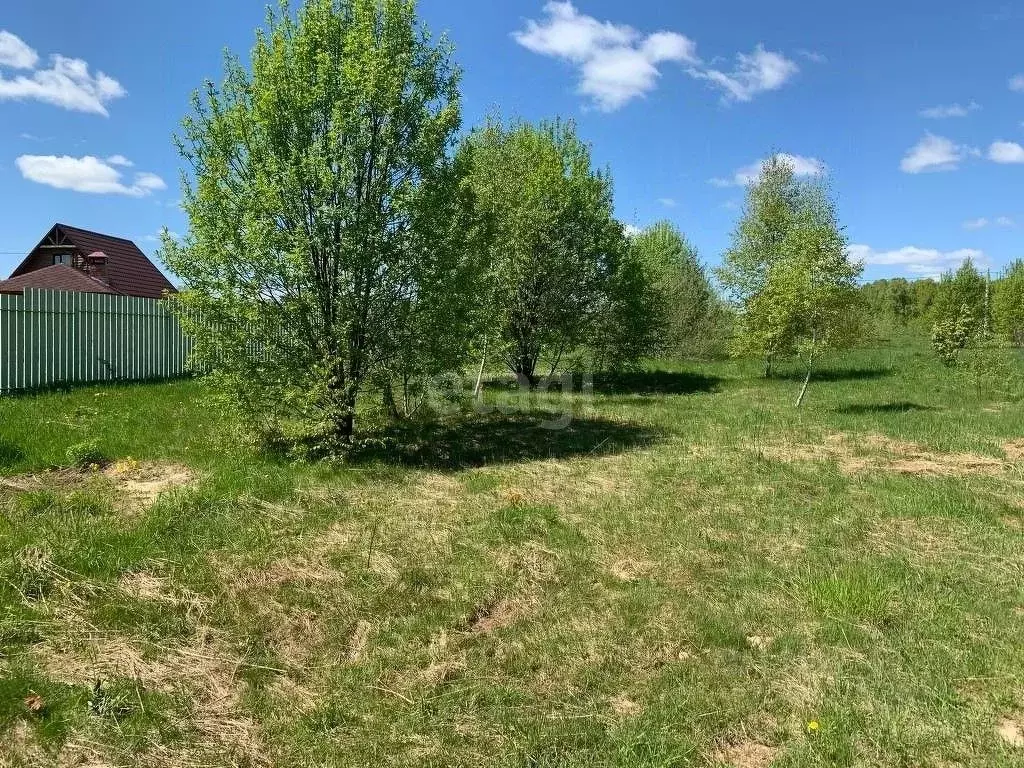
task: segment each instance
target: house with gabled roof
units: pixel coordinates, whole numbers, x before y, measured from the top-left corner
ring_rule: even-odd
[[[132,241],[57,223],[21,263],[7,280],[0,281],[0,293],[22,293],[27,289],[38,289],[87,293],[108,294],[157,299],[177,290],[157,267]]]

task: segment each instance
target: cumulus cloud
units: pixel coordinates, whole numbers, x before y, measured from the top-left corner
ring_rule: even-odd
[[[653,90],[660,75],[659,65],[670,62],[697,63],[695,43],[681,34],[665,31],[646,36],[629,26],[600,21],[580,13],[569,0],[556,0],[545,5],[546,18],[542,21],[528,20],[524,29],[513,34],[518,43],[532,52],[566,60],[580,69],[579,91],[592,99],[598,108],[611,112]]]
[[[1018,74],[1011,78],[1009,82],[1009,86],[1012,91],[1024,93],[1024,74]]]
[[[920,115],[925,118],[932,119],[963,118],[974,112],[980,110],[981,106],[976,101],[971,101],[968,105],[964,106],[958,103],[949,105],[941,105],[921,110]]]
[[[908,246],[899,249],[887,251],[878,251],[868,245],[856,244],[848,247],[849,258],[867,265],[895,267],[914,277],[939,278],[943,273],[958,269],[968,258],[978,266],[989,266],[989,260],[983,251],[975,249],[962,249],[951,251],[946,251]]]
[[[597,19],[579,12],[571,0],[552,0],[544,6],[543,20],[527,20],[523,29],[513,33],[513,38],[526,49],[535,53],[564,60],[577,68],[579,75],[579,92],[588,97],[601,110],[611,112],[654,90],[661,75],[661,65],[672,63],[686,66],[692,76],[709,81],[724,91],[728,100],[749,102],[756,94],[782,87],[799,69],[794,62],[759,45],[752,54],[739,54],[736,69],[728,73],[706,67],[697,55],[695,42],[681,33],[663,30],[646,36],[630,26]]]
[[[91,156],[84,157],[24,155],[16,159],[16,164],[25,179],[54,188],[92,194],[115,194],[136,197],[145,197],[156,191],[166,189],[166,183],[154,173],[136,173],[132,183],[128,184],[123,180],[121,172],[110,162]],[[126,159],[115,154],[115,158]]]
[[[800,71],[798,65],[781,54],[767,50],[764,46],[759,44],[751,54],[737,54],[737,67],[728,73],[713,69],[703,70],[692,70],[693,75],[706,80],[723,90],[726,100],[741,102],[749,102],[758,94],[779,89]]]
[[[639,227],[633,224],[625,224],[624,227],[624,232],[627,237],[635,237],[641,234],[643,230]]]
[[[926,172],[952,171],[958,169],[961,162],[968,156],[976,156],[980,153],[976,149],[955,144],[952,140],[928,133],[918,143],[907,152],[901,163],[901,170],[906,173],[915,174]]]
[[[991,161],[1001,164],[1017,164],[1024,163],[1024,147],[1015,142],[1003,141],[997,141],[992,144],[989,149],[988,156]]]
[[[730,187],[745,187],[758,179],[768,159],[767,158],[738,169],[730,178],[714,178],[709,181],[712,185],[725,188]],[[828,170],[827,165],[816,158],[780,152],[777,156],[790,164],[796,176],[801,177],[815,177],[824,175]]]
[[[127,94],[119,82],[101,72],[92,74],[86,61],[53,54],[48,68],[38,68],[39,60],[38,54],[17,37],[6,31],[0,31],[0,68],[4,67],[31,71],[25,74],[9,77],[0,72],[0,100],[34,100],[71,110],[108,116],[106,104]]]

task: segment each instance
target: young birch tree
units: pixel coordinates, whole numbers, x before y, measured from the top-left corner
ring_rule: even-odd
[[[785,241],[785,257],[776,267],[777,273],[769,277],[769,286],[781,285],[780,320],[786,327],[779,332],[783,349],[792,349],[803,363],[806,375],[795,406],[801,407],[806,396],[816,362],[825,351],[850,345],[856,341],[861,330],[858,284],[864,265],[850,261],[846,239],[838,222],[834,203],[822,186],[808,184],[802,191],[793,226]]]
[[[776,359],[782,352],[783,339],[777,337],[777,324],[768,322],[774,314],[765,297],[772,268],[784,258],[785,241],[792,228],[799,197],[799,189],[791,164],[782,157],[775,154],[764,163],[759,178],[748,189],[744,213],[734,234],[732,247],[727,251],[717,276],[739,311],[739,326],[734,337],[733,352],[738,355],[759,355],[764,361],[765,377],[772,375]]]
[[[474,290],[465,283],[461,249],[449,246],[453,228],[438,226],[435,213],[447,207],[425,191],[455,189],[450,151],[460,126],[459,76],[446,43],[435,44],[417,20],[414,0],[309,0],[294,13],[284,0],[257,37],[250,70],[229,56],[222,88],[209,82],[185,121],[179,147],[190,168],[185,177],[184,207],[190,219],[190,234],[181,245],[164,238],[164,260],[186,285],[179,299],[183,321],[197,341],[197,357],[255,424],[262,419],[268,428],[297,423],[336,446],[352,440],[357,401],[372,374],[400,369],[400,352],[407,349],[409,324],[419,319],[436,328],[438,307],[422,312],[422,301],[455,303]],[[433,357],[437,350],[416,349],[410,355]],[[440,276],[450,280],[444,291],[436,289]]]
[[[817,362],[826,350],[854,342],[860,330],[859,294],[856,288],[864,266],[851,262],[835,208],[825,189],[818,184],[797,182],[786,160],[776,157],[766,163],[759,180],[749,190],[746,214],[737,231],[734,247],[727,253],[720,277],[732,293],[738,309],[738,326],[733,350],[738,354],[756,354],[766,359],[766,372],[770,374],[774,360],[796,356],[802,361],[806,375],[796,405],[802,406]]]

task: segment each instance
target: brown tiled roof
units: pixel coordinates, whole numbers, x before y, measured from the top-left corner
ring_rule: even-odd
[[[132,241],[57,223],[54,228],[61,231],[69,242],[84,256],[100,251],[107,256],[106,271],[106,280],[114,293],[145,298],[161,298],[165,292],[177,292],[172,284]],[[12,274],[12,279],[32,272],[33,259],[31,254]]]
[[[37,289],[100,294],[118,294],[113,288],[99,280],[67,265],[55,265],[0,281],[0,293],[23,293],[25,289]]]

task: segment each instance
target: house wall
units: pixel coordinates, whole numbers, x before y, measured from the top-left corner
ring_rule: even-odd
[[[24,263],[12,276],[20,276],[53,265],[53,258],[55,254],[64,252],[73,254],[76,250],[72,247],[68,247],[67,251],[59,251],[51,249],[38,249],[32,252]]]

